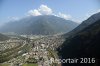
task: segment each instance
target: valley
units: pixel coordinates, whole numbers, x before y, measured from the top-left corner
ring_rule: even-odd
[[[12,22],[9,23],[4,26],[5,27],[3,31],[3,28],[2,30],[0,29],[1,32],[0,37],[1,35],[0,46],[0,66],[99,66],[100,54],[99,49],[100,51],[100,41],[99,43],[100,35],[100,17],[97,16],[99,16],[100,14],[100,13],[98,13],[93,15],[79,25],[78,24],[71,21],[67,20],[54,16],[50,16],[44,15],[46,16],[29,17],[25,19],[19,20],[17,23],[16,21]],[[67,59],[69,58],[73,59],[74,58],[95,58],[95,60],[96,62],[92,64],[85,63],[81,64],[77,62],[77,64],[71,64],[63,63],[59,62],[59,59],[64,60],[62,59]],[[94,18],[97,17],[99,18]],[[14,26],[11,26],[12,25]]]
[[[26,34],[26,40],[19,39],[18,37],[15,37],[12,39],[7,40],[0,43],[0,47],[1,51],[0,60],[1,65],[0,66],[6,66],[4,65],[9,66],[32,66],[30,65],[38,66],[42,66],[40,65],[47,66],[56,66],[54,65],[58,66],[60,66],[62,65],[51,61],[50,59],[59,59],[59,57],[57,53],[56,48],[61,45],[64,41],[64,39],[61,40],[62,37],[57,35],[51,36],[37,36],[39,37],[35,36],[33,38],[31,34],[31,36],[29,35],[27,36]]]

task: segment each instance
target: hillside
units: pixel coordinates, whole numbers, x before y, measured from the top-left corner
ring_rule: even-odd
[[[8,39],[10,38],[2,34],[0,34],[0,41],[3,41]]]
[[[43,35],[48,35],[52,34],[50,35],[54,34],[66,32],[66,33],[70,31],[76,27],[77,25],[78,27],[78,24],[72,21],[63,19],[63,18],[58,17],[50,15],[44,15],[42,16],[38,16],[34,17],[32,16],[24,18],[23,19],[12,22],[9,22],[3,26],[0,30],[0,32],[14,32],[18,34],[33,34],[40,35],[38,34]]]
[[[63,35],[63,36],[67,38],[68,37],[76,35],[76,34],[85,28],[94,23],[98,20],[100,19],[100,13],[97,13],[93,15],[86,20],[81,23],[81,24],[71,31]]]
[[[65,42],[63,44],[58,50],[59,50],[60,56],[63,56],[61,57],[65,59],[68,58],[96,58],[96,63],[94,64],[89,63],[91,64],[63,64],[63,66],[100,66],[100,60],[99,62],[100,58],[100,39],[99,41],[100,37],[100,20],[99,20],[95,22],[86,28],[85,28],[79,32],[74,36],[70,38],[67,38]]]

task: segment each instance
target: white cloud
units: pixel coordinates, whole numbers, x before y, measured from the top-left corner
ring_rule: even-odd
[[[74,19],[71,20],[79,24],[83,21],[80,20]]]
[[[36,10],[32,10],[28,11],[28,14],[30,15],[37,16],[42,14],[38,11],[39,10],[34,9]]]
[[[29,10],[28,12],[28,16],[31,16],[29,15],[33,16],[46,15],[52,15],[66,19],[67,20],[73,20],[71,19],[72,17],[72,16],[68,14],[65,14],[60,12],[55,14],[53,10],[46,5],[42,4],[41,6],[40,4],[40,7],[36,9],[32,10]]]
[[[51,15],[53,11],[52,11],[51,7],[50,9],[47,5],[42,5],[37,9],[36,9],[28,11],[28,15],[36,16],[43,15]]]
[[[38,10],[41,14],[46,15],[51,15],[53,11],[52,11],[51,7],[50,9],[47,5],[41,5],[39,9]]]
[[[54,14],[52,9],[50,8],[46,5],[42,5],[44,4],[40,5],[40,7],[36,9],[32,10],[30,10],[28,11],[28,15],[34,16],[45,15],[52,15],[63,18],[67,20],[71,18],[71,15],[67,15],[59,12],[58,14]]]
[[[59,17],[63,18],[67,20],[73,17],[70,16],[72,15],[67,15],[59,12],[58,14],[58,18]]]
[[[88,18],[94,14],[99,13],[100,11],[100,9],[97,10],[93,12],[88,12],[90,13],[86,14],[86,18]]]

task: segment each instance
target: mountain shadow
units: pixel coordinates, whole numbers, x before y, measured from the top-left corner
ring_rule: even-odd
[[[58,50],[60,54],[60,57],[61,55],[62,59],[73,58],[79,58],[77,59],[84,58],[95,58],[96,62],[97,63],[92,64],[90,63],[84,64],[86,63],[80,64],[79,62],[76,64],[68,64],[66,63],[62,65],[65,66],[100,66],[100,20],[97,21],[85,28],[79,32],[74,36],[70,38],[67,38],[66,40],[61,47],[60,46]]]

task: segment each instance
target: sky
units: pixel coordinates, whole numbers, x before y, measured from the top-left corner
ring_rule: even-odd
[[[97,0],[0,0],[0,25],[2,25],[7,22],[13,20],[17,20],[22,18],[27,17],[31,15],[32,16],[47,15],[53,15],[63,18],[67,20],[72,20],[78,23],[80,23],[84,20],[91,16],[91,15],[95,13],[100,12],[99,1]]]

